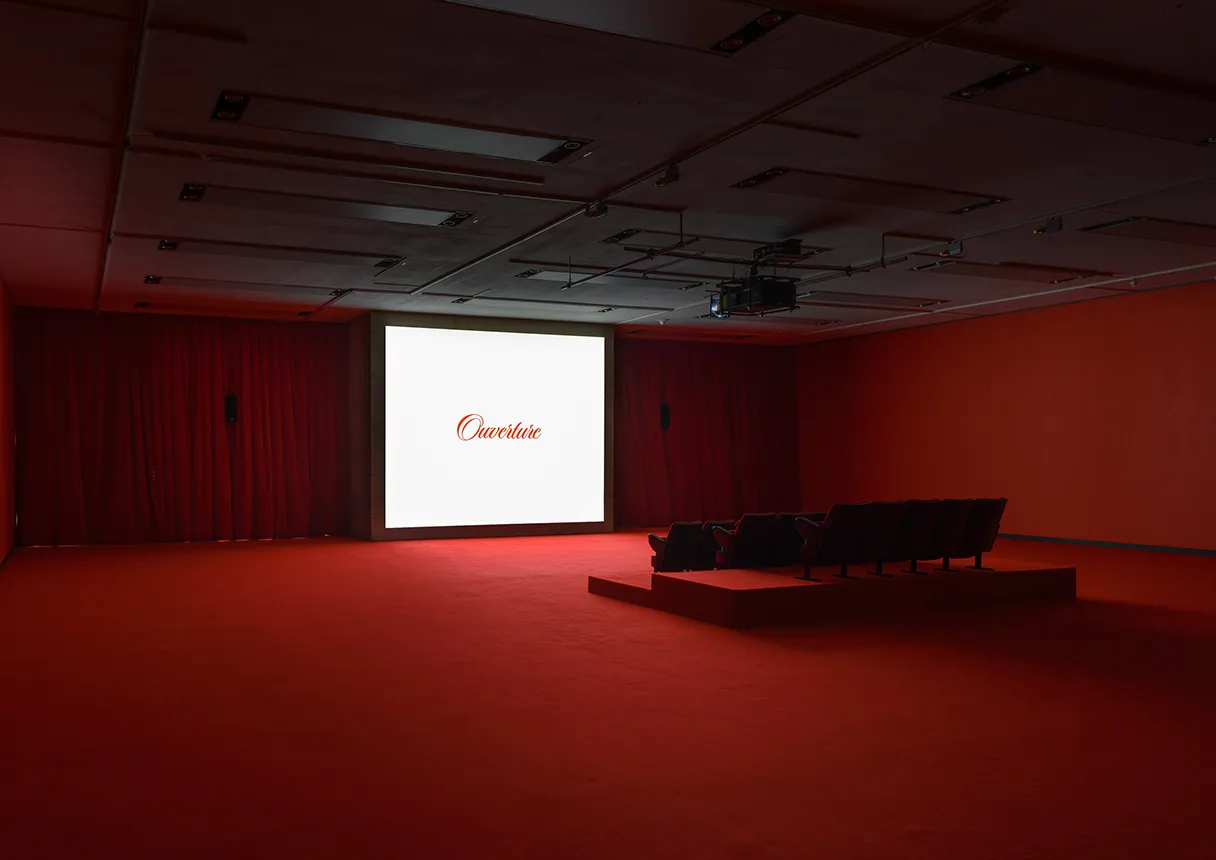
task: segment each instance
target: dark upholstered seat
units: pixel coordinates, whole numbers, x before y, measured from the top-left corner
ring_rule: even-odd
[[[800,551],[803,541],[797,530],[796,521],[801,518],[809,519],[816,515],[811,512],[802,512],[798,513],[781,513],[777,515],[774,538],[771,546],[770,563],[775,566],[793,565],[799,563],[800,557]]]
[[[870,573],[880,576],[890,576],[881,569],[884,562],[899,560],[895,553],[900,535],[900,528],[907,506],[907,502],[872,502],[869,514],[861,527],[856,556],[853,560],[859,563],[875,563],[875,569]]]
[[[715,530],[719,528],[730,530],[734,528],[736,521],[732,520],[724,521],[707,521],[703,524],[700,545],[700,552],[704,565],[703,569],[712,569],[717,566],[718,543],[715,537]]]
[[[916,560],[922,557],[924,550],[933,539],[935,529],[941,505],[940,500],[909,500],[904,503],[905,507],[900,523],[897,535],[889,552],[890,556],[889,560],[910,562],[912,572],[916,572]]]
[[[974,558],[974,564],[967,566],[973,569],[990,569],[982,567],[982,555],[992,549],[999,531],[1001,521],[1007,502],[1006,498],[976,498],[973,503],[967,524],[957,544],[944,558],[944,565],[948,568],[950,558]]]
[[[943,566],[937,569],[948,570],[948,556],[959,543],[967,526],[973,501],[972,499],[946,499],[941,501],[937,520],[931,538],[912,559],[912,572],[916,572],[916,560],[943,559]]]
[[[818,522],[808,518],[796,520],[798,531],[804,542],[799,554],[804,567],[801,578],[811,580],[810,566],[833,564],[840,566],[840,572],[834,576],[848,577],[848,565],[856,561],[859,542],[872,507],[869,503],[833,505],[823,520]]]
[[[757,567],[769,566],[776,529],[777,514],[773,513],[758,514],[744,514],[733,529],[715,528],[714,535],[719,547],[717,555],[717,568]]]
[[[678,522],[671,525],[665,538],[654,534],[648,534],[648,541],[655,555],[651,558],[652,569],[656,572],[673,572],[706,569],[702,547],[702,522]],[[709,566],[712,567],[712,558]]]

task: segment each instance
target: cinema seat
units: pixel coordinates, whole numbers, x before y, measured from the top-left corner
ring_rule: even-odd
[[[702,522],[678,522],[671,525],[665,538],[652,533],[648,535],[648,541],[655,554],[651,559],[652,569],[656,572],[673,572],[703,569],[704,554],[702,550]]]
[[[897,534],[889,551],[890,560],[908,561],[911,567],[905,572],[922,573],[915,568],[917,560],[932,541],[941,505],[941,500],[923,500],[915,499],[904,502],[904,512],[901,518]]]
[[[967,526],[973,499],[946,499],[941,501],[931,538],[912,556],[909,573],[926,573],[918,570],[915,563],[932,559],[943,559],[943,564],[938,570],[949,570],[947,555],[958,545]]]
[[[1000,524],[1007,502],[1005,498],[989,499],[977,498],[972,505],[967,525],[957,545],[944,559],[944,565],[948,569],[950,558],[974,558],[974,565],[968,565],[968,569],[991,570],[982,566],[982,554],[992,550],[999,531]]]
[[[814,565],[839,564],[840,571],[832,576],[849,578],[848,565],[856,561],[862,530],[865,526],[872,507],[870,503],[833,505],[822,522],[805,517],[796,521],[797,529],[804,542],[799,553],[805,569],[799,578],[812,581],[818,581],[810,576],[810,567]]]
[[[713,533],[719,547],[716,559],[718,568],[762,567],[770,565],[771,547],[775,537],[777,515],[773,513],[759,514],[744,514],[733,529],[715,528]]]
[[[868,572],[872,575],[887,577],[892,575],[883,571],[882,566],[885,561],[901,560],[897,554],[900,527],[908,503],[902,502],[871,502],[870,511],[861,528],[855,560],[859,563],[875,563],[875,569]]]
[[[778,513],[776,521],[774,539],[771,545],[771,565],[780,566],[798,564],[800,557],[800,550],[803,542],[797,528],[796,521],[801,518],[810,519],[817,516],[821,519],[827,515],[808,512],[798,513]]]
[[[728,520],[726,521],[707,521],[702,525],[702,529],[698,552],[700,561],[703,566],[697,569],[711,570],[717,566],[717,558],[718,544],[715,537],[715,530],[719,528],[734,530],[736,520]]]

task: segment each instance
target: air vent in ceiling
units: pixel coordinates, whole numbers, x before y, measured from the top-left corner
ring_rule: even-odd
[[[632,274],[619,273],[598,276],[592,281],[588,282],[588,286],[609,286],[633,288],[646,287],[657,288],[678,286],[682,288],[690,288],[706,282],[689,276],[682,277],[661,272],[651,276],[643,277],[642,273]],[[513,277],[539,281],[555,282],[563,284],[597,274],[596,270],[589,270],[585,267],[578,267],[572,271],[555,269],[530,269],[519,272]]]
[[[270,96],[249,96],[240,119],[242,125],[285,131],[291,131],[389,143],[409,147],[554,165],[589,146],[592,141],[478,128],[420,118],[407,118]]]
[[[433,227],[457,227],[469,219],[473,213],[426,209],[373,202],[223,186],[208,186],[206,204],[257,210],[278,211],[298,215],[344,218]]]
[[[475,299],[475,303],[478,307],[499,305],[514,306],[524,305],[547,306],[557,306],[571,310],[585,310],[589,312],[599,312],[605,308],[645,312],[671,312],[673,307],[639,306],[614,303],[610,306],[600,303],[569,301],[511,296],[488,296],[484,295],[468,296],[435,292],[424,294],[433,298],[463,299],[467,302]]]
[[[1161,241],[1198,246],[1216,246],[1216,225],[1143,217],[1131,217],[1082,228],[1086,231],[1123,237]]]
[[[643,40],[705,50],[722,42],[725,37],[756,22],[758,9],[730,0],[612,0],[608,2],[571,2],[567,0],[447,0],[461,5],[502,12]],[[550,36],[555,39],[563,38],[559,31]]]
[[[743,189],[758,189],[772,193],[815,198],[863,205],[951,214],[961,214],[1008,199],[989,194],[850,175],[820,172],[784,167],[774,167],[738,182],[733,187]]]

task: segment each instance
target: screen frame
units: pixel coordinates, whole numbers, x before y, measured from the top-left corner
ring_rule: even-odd
[[[370,368],[370,520],[369,537],[373,540],[390,540],[606,533],[614,530],[614,328],[608,325],[452,315],[373,312],[370,316],[369,348]],[[599,522],[403,527],[389,528],[385,526],[386,477],[385,472],[385,416],[386,408],[385,331],[388,326],[441,329],[598,337],[604,342],[604,520]]]

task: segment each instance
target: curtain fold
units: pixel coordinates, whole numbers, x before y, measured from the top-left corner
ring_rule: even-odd
[[[30,545],[273,538],[340,533],[346,531],[347,466],[345,440],[346,326],[337,325],[36,310],[17,311],[15,347],[18,455],[18,541]],[[237,395],[237,421],[225,421],[225,396]]]
[[[746,512],[793,511],[799,507],[794,351],[788,348],[620,338],[616,341],[615,486],[617,524],[621,527],[657,527],[678,520],[733,519]],[[660,406],[670,406],[670,427],[664,431],[660,421]]]

